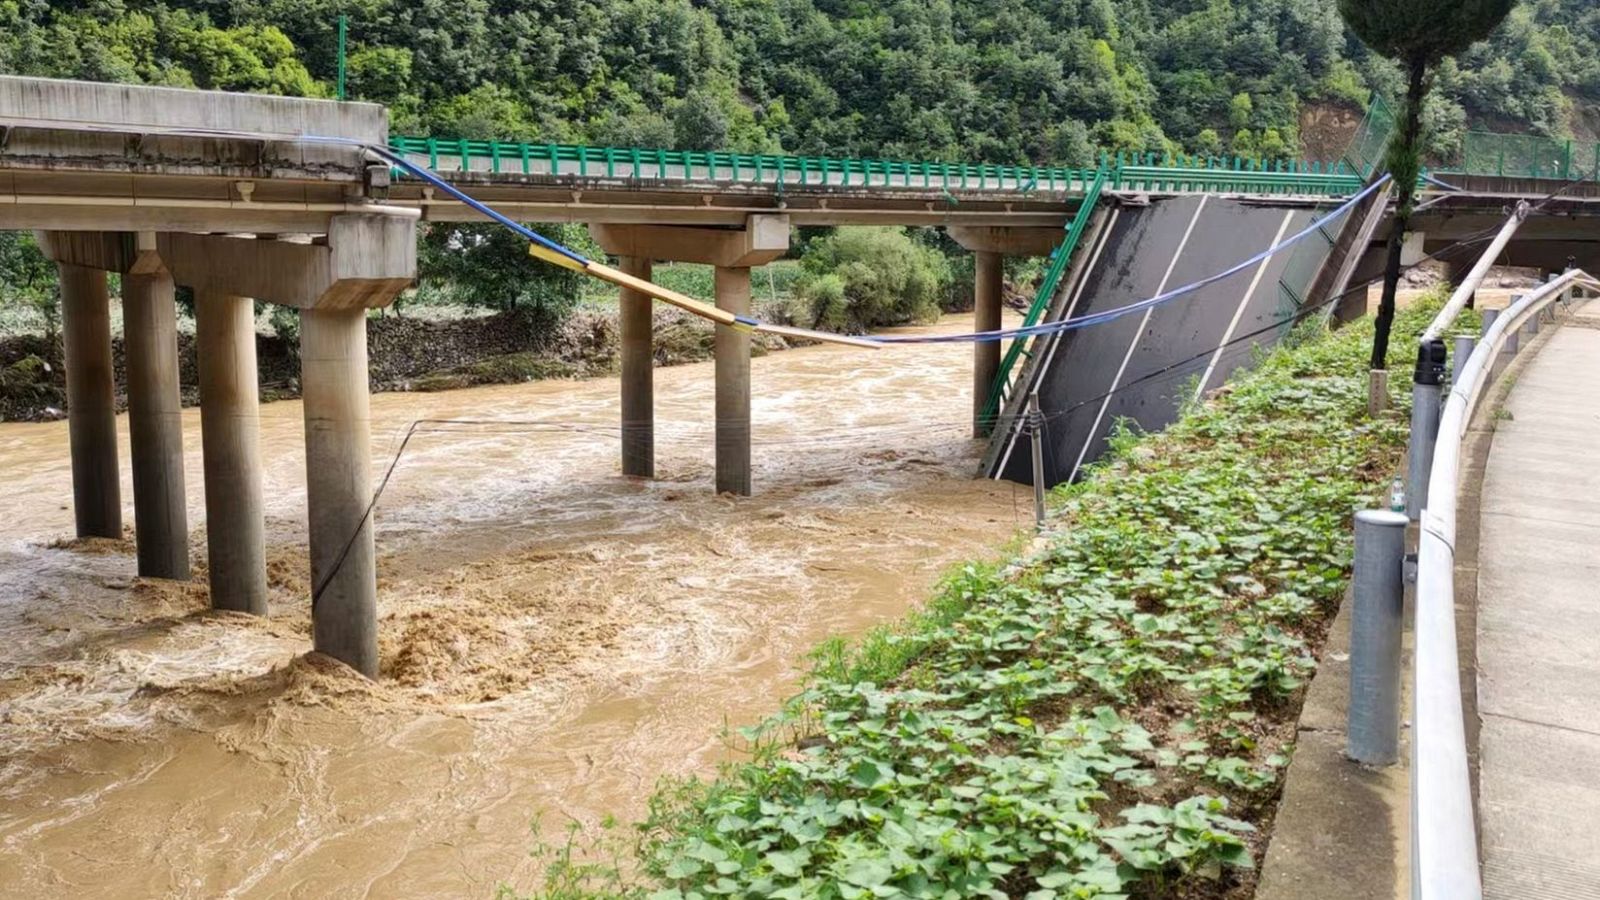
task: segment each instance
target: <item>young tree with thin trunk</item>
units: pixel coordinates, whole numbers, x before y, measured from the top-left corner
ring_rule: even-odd
[[[1371,48],[1398,61],[1406,69],[1408,86],[1399,129],[1390,140],[1385,163],[1398,197],[1395,216],[1387,247],[1387,262],[1370,363],[1373,370],[1385,368],[1389,336],[1394,315],[1404,233],[1413,210],[1416,183],[1420,172],[1421,122],[1422,107],[1427,94],[1430,68],[1445,56],[1456,54],[1488,36],[1509,12],[1516,0],[1337,0],[1340,13],[1353,32]]]

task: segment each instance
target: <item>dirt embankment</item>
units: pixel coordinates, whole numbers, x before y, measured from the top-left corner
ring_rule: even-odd
[[[369,376],[373,391],[441,390],[496,383],[513,383],[554,378],[579,378],[613,373],[618,365],[620,339],[616,311],[582,310],[555,328],[543,327],[515,311],[482,317],[436,320],[390,316],[368,320]],[[40,335],[0,336],[0,421],[37,421],[62,417],[66,404],[63,355],[60,340]],[[686,313],[668,309],[655,312],[655,362],[663,366],[709,359],[712,354],[713,328]],[[256,340],[262,400],[293,398],[299,394],[299,364],[295,340],[261,333]],[[199,403],[194,335],[178,334],[181,391],[185,406]],[[113,361],[117,374],[117,408],[126,408],[124,340],[118,335],[113,337]],[[785,339],[756,334],[752,351],[758,355],[790,346]]]
[[[1363,111],[1347,104],[1326,101],[1302,104],[1298,121],[1303,159],[1331,161],[1342,158],[1354,137],[1363,117]]]

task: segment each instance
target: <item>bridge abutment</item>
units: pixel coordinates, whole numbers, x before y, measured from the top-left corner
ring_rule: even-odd
[[[623,287],[619,296],[621,409],[621,467],[623,475],[654,479],[653,330],[652,300],[648,295]],[[622,256],[619,261],[622,271],[637,278],[651,281],[654,263],[648,257]]]
[[[259,400],[254,307],[251,298],[210,290],[197,291],[195,307],[198,368],[199,372],[209,581],[212,608],[267,615],[267,591],[262,476],[259,440]]]
[[[170,274],[163,270],[148,274],[127,273],[122,281],[130,443],[135,514],[138,569],[140,576],[182,580],[190,578],[181,404],[174,285]]]

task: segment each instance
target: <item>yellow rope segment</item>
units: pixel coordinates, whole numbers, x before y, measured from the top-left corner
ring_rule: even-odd
[[[718,324],[744,331],[760,331],[784,336],[870,349],[880,349],[882,344],[868,339],[801,328],[742,321],[732,313],[592,260],[584,263],[536,244],[529,244],[529,254],[534,258],[597,278],[656,299]]]

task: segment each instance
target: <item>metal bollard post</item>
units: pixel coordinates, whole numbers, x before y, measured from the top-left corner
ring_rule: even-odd
[[[1510,363],[1511,359],[1517,355],[1519,348],[1519,337],[1520,333],[1518,329],[1513,328],[1506,331],[1506,339],[1503,346],[1503,355],[1502,368]],[[1514,293],[1511,297],[1510,304],[1514,305],[1520,301],[1523,295]]]
[[[1487,377],[1490,382],[1495,381],[1503,370],[1507,357],[1503,350],[1487,360]],[[1489,309],[1481,311],[1481,321],[1480,340],[1487,335],[1499,316],[1500,310]]]
[[[1365,765],[1392,765],[1398,758],[1400,675],[1403,604],[1403,572],[1407,519],[1403,514],[1382,510],[1366,510],[1356,513],[1350,663],[1350,695],[1347,723],[1347,756]]]
[[[1410,521],[1418,521],[1427,499],[1427,483],[1438,432],[1441,406],[1441,388],[1445,367],[1445,346],[1443,340],[1435,339],[1419,346],[1414,375],[1408,458],[1406,512]]]
[[[1036,521],[1036,529],[1043,530],[1045,522],[1045,494],[1043,452],[1043,419],[1040,409],[1037,389],[1029,395],[1027,407],[1030,427],[1032,434],[1032,468]]]
[[[1452,384],[1458,383],[1460,374],[1475,348],[1477,339],[1471,334],[1455,334],[1452,361],[1451,380]]]

